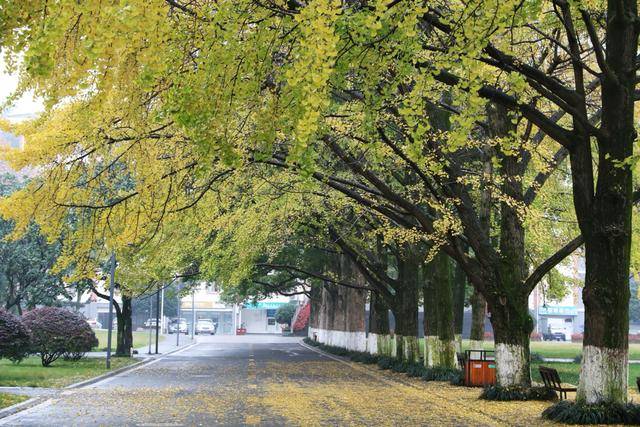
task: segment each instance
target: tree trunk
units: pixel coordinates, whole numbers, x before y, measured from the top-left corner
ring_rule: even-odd
[[[491,321],[494,332],[497,384],[504,387],[518,386],[531,387],[529,336],[533,328],[533,322],[528,312],[527,295],[513,295],[508,298],[500,297],[497,301],[489,302],[489,309],[491,313]]]
[[[389,322],[388,307],[381,297],[374,292],[371,292],[370,296],[369,331],[371,333],[379,335],[385,335],[389,334]]]
[[[484,346],[484,330],[486,310],[486,302],[481,293],[475,290],[471,297],[472,321],[470,335],[470,348],[474,350],[482,350]]]
[[[399,274],[393,308],[395,320],[395,329],[396,357],[409,362],[415,362],[419,361],[420,355],[418,344],[418,291],[417,287],[419,271],[419,262],[413,247],[402,252],[405,258],[398,260],[398,268]]]
[[[456,350],[458,353],[462,353],[462,339],[464,316],[464,308],[466,288],[466,276],[459,264],[455,261],[454,265],[453,280],[453,304],[454,326],[454,330],[456,345]]]
[[[449,368],[455,368],[457,364],[455,344],[453,302],[452,275],[450,267],[450,259],[444,252],[440,251],[434,258],[432,262],[434,269],[434,274],[436,294],[436,301],[438,309],[437,323],[439,344],[438,342],[438,366]]]
[[[487,300],[494,332],[497,384],[504,387],[518,386],[531,387],[529,340],[534,325],[528,310],[528,292],[523,285],[527,275],[527,265],[525,261],[525,234],[524,227],[517,205],[502,199],[500,206],[500,246],[498,267],[494,279],[494,286],[498,285],[496,295],[492,296],[491,300]],[[523,200],[522,177],[525,171],[525,163],[517,153],[505,152],[498,146],[498,155],[501,161],[502,189],[503,196],[514,201]],[[488,112],[492,131],[496,137],[506,137],[516,128],[504,107],[491,105]]]
[[[322,292],[323,286],[318,286],[312,285],[310,291],[310,302],[311,306],[309,322],[309,331],[311,334],[311,329],[315,329],[319,328],[320,322],[320,314],[322,310]],[[310,338],[314,338],[311,335]]]
[[[132,300],[130,296],[123,294],[122,297],[122,303],[121,310],[116,311],[117,321],[117,341],[116,356],[121,357],[129,357],[131,354],[131,349],[133,344],[132,325]]]
[[[394,305],[395,329],[395,345],[396,351],[395,356],[406,361],[414,362],[419,360],[419,351],[417,338],[418,330],[417,324],[418,306],[418,296],[416,290],[409,288],[396,293],[397,300]]]
[[[424,306],[424,316],[423,320],[424,328],[424,366],[431,367],[438,365],[439,361],[438,357],[440,352],[438,347],[439,343],[438,332],[438,312],[437,295],[433,268],[433,264],[426,264],[423,268],[423,287],[422,287]]]
[[[370,292],[370,298],[369,321],[369,329],[367,337],[367,352],[390,357],[391,354],[388,343],[390,339],[389,322],[389,310],[387,305],[384,301],[382,297],[374,292]]]
[[[636,60],[638,39],[637,4],[635,0],[607,1],[606,56],[607,71],[602,76],[602,132],[598,139],[597,185],[589,207],[589,197],[574,198],[578,219],[585,241],[586,272],[583,299],[585,306],[585,333],[583,344],[582,372],[576,400],[588,403],[611,402],[625,402],[627,398],[628,366],[628,331],[629,271],[631,242],[632,188],[632,170],[628,161],[633,154],[633,147],[636,136],[634,125],[634,101]],[[584,187],[583,181],[590,178],[587,170],[575,170],[574,189]],[[588,153],[590,146],[581,146],[571,152],[572,166]]]

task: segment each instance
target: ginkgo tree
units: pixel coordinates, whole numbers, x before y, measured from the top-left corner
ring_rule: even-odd
[[[164,221],[200,203],[215,208],[215,186],[255,163],[290,169],[326,185],[394,223],[392,227],[418,233],[456,260],[488,303],[496,336],[498,380],[502,386],[530,386],[528,337],[533,325],[527,310],[527,295],[549,270],[584,242],[587,273],[585,281],[586,332],[579,400],[588,403],[626,400],[629,260],[630,256],[637,22],[636,2],[611,0],[586,5],[563,1],[382,2],[368,3],[319,0],[308,3],[239,1],[229,2],[132,1],[105,6],[89,2],[61,1],[53,5],[35,1],[3,3],[0,30],[8,64],[14,64],[23,76],[21,90],[32,89],[45,99],[49,112],[21,130],[31,143],[13,161],[40,165],[43,178],[9,200],[21,212],[2,211],[23,226],[35,215],[52,236],[73,212],[86,221],[72,247],[78,253],[88,253],[96,231],[103,234],[108,247],[123,248],[154,238]],[[527,273],[524,218],[551,172],[566,157],[570,160],[573,201],[581,235]],[[497,171],[492,194],[500,238],[496,249],[478,206],[488,145]],[[531,157],[552,142],[559,148],[549,161],[536,164]],[[210,221],[214,212],[193,219]]]

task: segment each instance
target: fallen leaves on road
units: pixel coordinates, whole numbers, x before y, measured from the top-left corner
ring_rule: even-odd
[[[261,362],[238,358],[218,364],[191,360],[188,365],[176,359],[134,371],[119,380],[127,386],[75,390],[62,392],[46,410],[46,415],[33,412],[31,416],[46,416],[51,425],[255,425],[423,425],[546,425],[539,415],[549,403],[541,402],[488,402],[477,399],[481,389],[458,387],[439,382],[426,382],[389,371],[380,371],[376,367],[330,360],[298,361],[289,360]],[[638,393],[632,393],[632,398],[638,402]]]

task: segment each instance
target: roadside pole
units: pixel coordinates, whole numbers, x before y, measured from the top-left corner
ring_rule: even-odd
[[[116,262],[115,251],[112,251],[111,257],[110,278],[109,301],[108,324],[107,347],[106,368],[110,370],[111,364],[111,347],[112,341],[113,319],[113,306],[114,286],[115,286],[114,282],[115,270]]]
[[[155,354],[158,354],[159,337],[160,321],[160,289],[158,289],[156,293],[156,318],[155,339]]]
[[[192,308],[191,306],[192,312],[192,322],[191,339],[193,343],[194,337],[196,324],[195,305],[195,290],[192,290]]]
[[[179,346],[180,338],[181,330],[180,332],[181,306],[181,302],[180,289],[181,287],[179,283],[178,287],[177,296],[178,301],[177,314],[177,335],[176,344],[177,348]]]
[[[152,354],[152,329],[150,324],[149,327],[149,331],[148,350],[148,354]],[[151,318],[153,311],[153,300],[151,296],[149,296],[149,316],[148,318],[150,322]]]
[[[161,332],[164,334],[169,332],[165,330],[164,311],[164,293],[165,289],[164,285],[161,289],[161,302],[160,306]]]

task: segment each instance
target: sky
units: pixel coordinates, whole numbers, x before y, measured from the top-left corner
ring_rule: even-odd
[[[11,121],[18,121],[32,117],[43,110],[43,105],[41,100],[35,99],[32,93],[28,93],[16,101],[14,105],[9,108],[2,111],[1,117],[5,118]],[[4,103],[6,100],[16,88],[18,83],[18,76],[7,73],[4,60],[0,57],[0,103]]]

